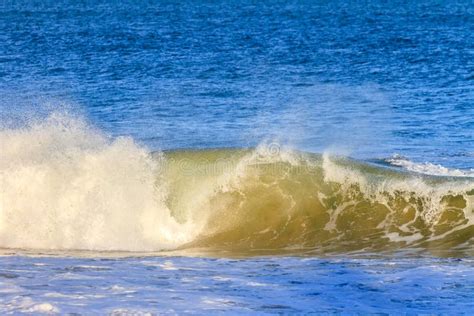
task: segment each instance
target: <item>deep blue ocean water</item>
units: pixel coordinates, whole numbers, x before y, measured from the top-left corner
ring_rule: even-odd
[[[46,116],[55,111],[67,111],[85,119],[110,137],[129,136],[150,151],[187,148],[253,147],[264,141],[277,142],[301,150],[319,153],[328,151],[364,160],[404,157],[403,161],[432,171],[454,169],[472,174],[474,167],[474,5],[472,1],[361,1],[182,1],[110,1],[34,2],[3,0],[0,4],[0,111],[2,128],[13,128],[31,116]],[[353,258],[349,255],[335,258],[272,257],[231,259],[227,258],[161,257],[99,259],[70,254],[50,257],[23,254],[10,255],[8,250],[0,259],[0,312],[21,313],[55,312],[66,313],[207,313],[211,312],[276,313],[347,313],[474,314],[474,267],[472,258],[396,257]]]
[[[427,161],[452,166],[473,168],[474,91],[474,37],[473,6],[471,1],[392,2],[379,4],[375,2],[278,1],[259,4],[251,1],[205,2],[152,2],[148,4],[111,2],[67,4],[12,1],[3,1],[1,8],[0,82],[2,113],[22,104],[60,102],[74,104],[103,129],[114,135],[129,135],[153,148],[194,148],[256,145],[263,138],[278,137],[300,148],[320,152],[334,145],[357,157],[378,158],[398,153],[420,162]]]

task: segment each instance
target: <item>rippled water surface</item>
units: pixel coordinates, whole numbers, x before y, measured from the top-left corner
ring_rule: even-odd
[[[387,3],[381,4],[374,2],[354,3],[316,1],[256,3],[248,1],[233,1],[225,3],[156,2],[145,5],[138,2],[64,5],[6,1],[1,7],[0,81],[2,112],[23,103],[63,102],[76,104],[99,125],[114,135],[130,135],[154,148],[190,148],[255,145],[264,137],[279,137],[301,148],[321,151],[331,146],[341,148],[355,156],[368,158],[383,157],[398,153],[421,162],[428,161],[453,166],[473,168],[474,67],[473,6],[471,1]]]
[[[340,259],[288,258],[236,259],[185,258],[180,257],[111,259],[45,258],[7,257],[0,259],[2,270],[0,276],[3,284],[1,290],[3,304],[0,308],[1,313],[23,311],[33,312],[44,311],[81,313],[90,314],[91,309],[101,313],[123,314],[132,313],[217,313],[221,312],[244,313],[339,313],[343,312],[368,313],[391,313],[402,310],[408,314],[441,313],[472,313],[474,309],[473,297],[474,285],[473,260],[427,259]]]

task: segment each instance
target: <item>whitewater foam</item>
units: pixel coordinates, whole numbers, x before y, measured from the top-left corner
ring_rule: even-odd
[[[153,159],[148,151],[129,138],[110,139],[88,125],[83,121],[66,114],[54,113],[45,120],[32,122],[22,128],[1,130],[0,135],[2,153],[0,157],[0,247],[19,248],[54,249],[134,250],[141,251],[170,248],[189,240],[192,229],[176,222],[163,201],[167,189],[155,177],[161,163],[160,159]]]
[[[409,171],[430,175],[439,176],[465,177],[474,177],[474,169],[467,170],[453,169],[448,168],[441,165],[427,162],[423,163],[418,163],[411,161],[405,157],[399,155],[395,155],[390,158],[386,159],[385,161],[391,164],[391,165],[401,167]]]

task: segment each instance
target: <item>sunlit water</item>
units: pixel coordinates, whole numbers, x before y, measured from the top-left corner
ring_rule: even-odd
[[[309,313],[474,313],[474,118],[474,7],[471,1],[433,1],[390,4],[313,1],[266,3],[239,1],[220,3],[126,2],[63,4],[0,0],[0,270],[0,313],[100,313]],[[204,151],[220,147],[257,149]],[[331,155],[351,156],[357,160],[338,160]],[[300,152],[326,154],[307,157]]]

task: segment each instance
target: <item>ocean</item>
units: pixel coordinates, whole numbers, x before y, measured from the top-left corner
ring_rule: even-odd
[[[180,1],[29,1],[0,0],[0,314],[138,315],[173,314],[474,314],[474,4],[470,1]]]

